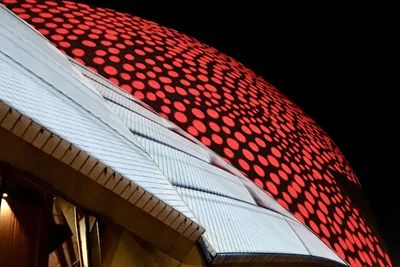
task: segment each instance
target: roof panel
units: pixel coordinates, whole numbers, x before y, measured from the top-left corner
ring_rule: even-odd
[[[83,76],[74,71],[67,58],[55,49],[50,49],[47,40],[41,37],[33,29],[26,29],[26,24],[3,9],[0,9],[1,15],[0,23],[1,79],[0,98],[6,103],[44,127],[57,134],[87,152],[125,177],[141,186],[150,193],[155,189],[158,197],[189,218],[195,220],[194,216],[172,186],[154,163],[140,147],[139,143],[119,118],[113,113],[104,100],[94,88],[90,86]]]

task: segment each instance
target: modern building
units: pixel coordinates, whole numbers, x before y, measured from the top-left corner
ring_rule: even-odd
[[[132,15],[69,1],[3,0],[0,12],[0,191],[2,195],[0,210],[0,266],[75,266],[79,267],[196,266],[391,266],[384,244],[363,201],[362,190],[356,176],[339,150],[323,130],[300,109],[271,85],[236,61],[188,36]]]

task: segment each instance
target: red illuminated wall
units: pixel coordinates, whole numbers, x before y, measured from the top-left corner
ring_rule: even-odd
[[[300,220],[305,223],[339,254],[353,266],[391,266],[390,260],[379,236],[367,218],[368,211],[363,208],[361,188],[356,176],[342,154],[325,132],[299,108],[270,84],[235,60],[193,38],[141,18],[107,9],[91,7],[66,1],[60,2],[28,0],[24,1],[1,0],[14,12],[31,24],[54,43],[58,48],[147,103],[157,111],[177,124],[234,165],[259,186],[265,189]]]

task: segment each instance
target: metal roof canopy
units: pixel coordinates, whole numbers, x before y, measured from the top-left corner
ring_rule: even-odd
[[[199,238],[211,263],[217,266],[256,266],[272,262],[276,266],[291,264],[326,265],[347,265],[340,258],[306,227],[268,195],[248,180],[235,168],[178,127],[151,110],[148,106],[101,77],[76,63],[71,63],[43,37],[2,6],[0,13],[0,159],[32,173],[74,202],[107,216],[176,258],[182,258]]]
[[[0,105],[1,139],[0,160],[5,161],[40,178],[58,192],[77,204],[111,218],[118,223],[164,251],[179,259],[189,251],[204,230],[200,225],[195,222],[196,219],[173,187],[146,153],[139,147],[129,131],[108,107],[104,100],[89,84],[79,71],[71,65],[67,58],[39,34],[1,5],[0,14]]]

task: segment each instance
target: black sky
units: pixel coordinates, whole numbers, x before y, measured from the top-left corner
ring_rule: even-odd
[[[114,1],[100,1],[106,6],[152,20],[186,33],[208,44],[237,59],[272,83],[302,108],[324,128],[343,152],[361,181],[365,192],[390,251],[394,266],[400,266],[400,193],[398,183],[400,175],[397,171],[400,164],[399,136],[397,130],[400,120],[399,96],[400,66],[399,18],[394,5],[388,5],[383,2],[376,2],[370,5],[348,1],[298,1],[294,4],[290,1],[262,1],[258,0],[234,1],[150,1],[146,0],[136,1],[112,0]]]

